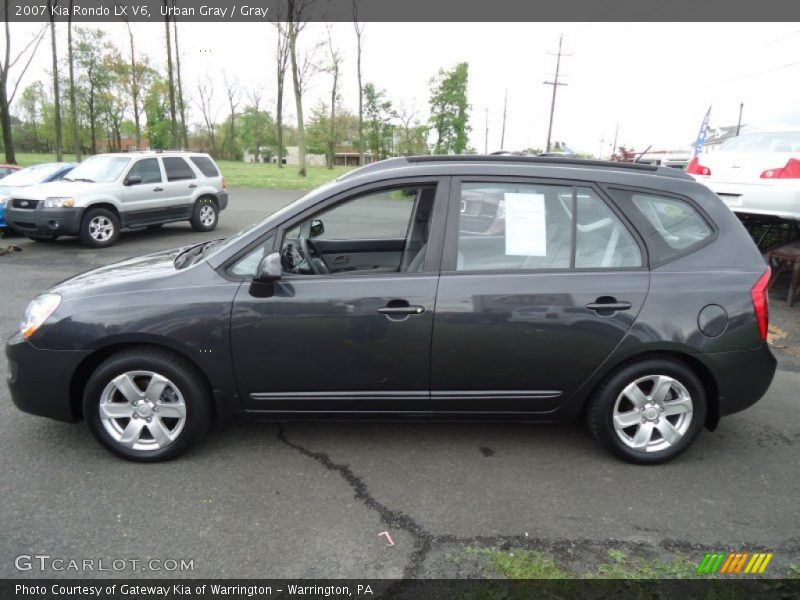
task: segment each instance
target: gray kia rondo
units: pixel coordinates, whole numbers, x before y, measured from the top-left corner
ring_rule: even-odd
[[[584,418],[595,438],[618,457],[634,463],[662,463],[687,449],[704,428],[714,430],[721,417],[748,408],[767,392],[777,363],[767,345],[769,268],[743,226],[714,193],[681,171],[649,165],[510,156],[425,157],[394,158],[355,170],[228,238],[133,258],[74,277],[35,297],[7,348],[12,399],[24,411],[71,423],[84,419],[99,442],[121,457],[148,462],[176,457],[199,440],[212,421],[224,422],[238,415],[276,420],[334,418],[553,421]]]

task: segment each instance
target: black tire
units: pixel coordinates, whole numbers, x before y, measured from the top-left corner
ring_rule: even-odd
[[[31,235],[27,235],[26,233],[26,237],[31,240],[42,243],[47,243],[56,241],[59,237],[56,235],[49,236]]]
[[[85,211],[83,216],[79,233],[79,239],[82,245],[94,248],[100,248],[112,246],[117,242],[120,234],[120,223],[118,218],[114,212],[104,208],[90,208]],[[102,225],[103,234],[98,234],[98,226]]]
[[[589,428],[596,440],[611,452],[623,460],[636,464],[659,464],[669,461],[684,452],[694,441],[700,433],[705,423],[707,411],[707,400],[704,386],[694,371],[681,361],[667,357],[645,359],[625,364],[607,377],[597,388],[590,399],[586,415]],[[668,393],[673,402],[679,399],[679,385],[689,394],[692,406],[691,419],[685,426],[685,416],[677,415],[662,416],[672,411],[668,409],[659,415],[658,403],[651,403],[650,398],[654,384],[647,393],[650,376],[667,376],[679,384],[670,384]],[[643,422],[639,423],[637,414],[630,412],[631,418],[637,418],[636,423],[618,433],[614,425],[614,411],[619,398],[621,412],[641,411]],[[642,381],[640,391],[644,390],[648,408],[638,408],[626,397],[622,397],[623,390],[635,381]],[[653,446],[651,452],[631,447],[621,436],[633,443],[641,427],[648,427],[654,431],[647,437],[647,429],[641,433]],[[672,443],[662,436],[660,428],[668,427],[667,422],[671,425],[681,425],[677,429],[686,428],[681,436]],[[662,450],[657,448],[667,444]],[[651,420],[644,419],[647,414]]]
[[[102,363],[91,375],[85,387],[83,397],[83,413],[93,435],[106,449],[119,456],[129,460],[141,462],[155,462],[168,460],[179,456],[199,441],[208,429],[212,414],[212,397],[206,381],[194,366],[182,357],[160,349],[140,347],[123,351],[112,356]],[[169,422],[177,433],[173,440],[159,447],[150,427],[151,419],[136,414],[136,422],[141,432],[137,436],[138,444],[152,444],[152,447],[136,448],[124,444],[113,436],[119,434],[114,427],[122,430],[135,419],[107,419],[105,425],[100,415],[100,407],[107,389],[111,388],[117,400],[113,405],[127,408],[126,398],[119,389],[111,383],[116,377],[132,372],[157,374],[167,379],[169,384],[159,394],[160,399],[168,392],[176,399],[180,397],[183,401],[185,418],[182,426],[178,428],[178,418],[162,420],[165,404],[156,404],[162,407],[161,415],[148,411],[155,425]],[[146,376],[145,383],[136,383],[139,389],[146,385]]]
[[[194,207],[193,215],[190,221],[192,227],[195,231],[202,232],[208,232],[215,229],[219,220],[219,211],[216,202],[212,199],[208,197],[202,197],[197,200]]]

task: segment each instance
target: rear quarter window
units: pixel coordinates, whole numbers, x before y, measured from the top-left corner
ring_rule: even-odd
[[[192,156],[190,159],[199,170],[207,177],[216,177],[220,175],[219,171],[214,163],[210,158],[202,156]]]
[[[644,238],[650,252],[652,264],[659,264],[686,253],[702,245],[712,237],[713,230],[702,214],[687,200],[653,193],[619,189],[610,189],[609,191],[622,210],[629,215]]]

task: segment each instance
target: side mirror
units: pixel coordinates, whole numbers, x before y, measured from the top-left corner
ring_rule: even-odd
[[[126,186],[137,185],[141,183],[142,183],[142,177],[139,175],[129,175],[125,180],[125,182],[124,182]]]
[[[279,253],[275,252],[263,257],[259,263],[249,289],[251,295],[260,298],[267,298],[274,296],[274,284],[281,278],[282,272],[281,258]]]
[[[323,234],[325,230],[324,225],[322,221],[318,219],[314,219],[311,223],[309,236],[313,238],[317,237]]]

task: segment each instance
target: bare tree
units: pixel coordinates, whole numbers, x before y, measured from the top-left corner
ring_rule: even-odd
[[[231,81],[229,81],[226,74],[224,78],[225,91],[228,102],[229,110],[228,147],[229,151],[228,155],[230,159],[235,159],[235,121],[236,109],[240,101],[240,90],[238,82],[235,78]],[[223,143],[223,156],[224,154],[224,141]]]
[[[168,77],[168,87],[170,103],[171,129],[171,140],[172,148],[176,148],[178,136],[177,132],[176,109],[175,84],[173,72],[172,51],[172,47],[170,29],[170,20],[168,14],[165,17],[165,35],[167,55]],[[167,13],[169,9],[168,0],[162,0]]]
[[[277,34],[276,61],[277,89],[276,112],[277,153],[278,155],[277,162],[278,168],[283,168],[283,101],[285,76],[288,63],[289,51],[288,45],[289,41],[287,28],[285,24],[280,22],[275,23]]]
[[[61,112],[58,67],[58,58],[55,27],[55,21],[52,0],[48,0],[47,5],[50,18],[50,25],[51,39],[53,76],[54,105],[55,152],[58,163],[63,160]]]
[[[204,80],[199,81],[197,89],[198,93],[197,105],[201,112],[209,139],[211,154],[216,157],[217,156],[215,132],[216,111],[213,104],[213,84],[207,76]]]
[[[134,37],[130,23],[126,18],[125,22],[128,30],[129,40],[131,73],[130,76],[130,87],[135,129],[136,148],[141,150],[141,117],[140,94],[140,75],[136,60]]]
[[[358,22],[358,12],[356,0],[353,0],[353,20],[357,41],[357,70],[358,92],[358,129],[359,165],[364,165],[365,158],[363,138],[363,103],[362,64],[363,35],[364,29],[364,24]]]
[[[331,31],[330,25],[328,28],[328,40],[329,62],[327,70],[332,76],[330,116],[328,140],[327,169],[333,169],[337,138],[336,131],[336,106],[339,100],[338,87],[339,77],[342,60],[342,56],[338,49],[334,47]]]
[[[177,18],[175,15],[173,19],[174,44],[177,80],[177,86],[178,108],[180,113],[181,125],[181,134],[183,142],[182,147],[188,150],[188,132],[186,122],[186,115],[184,97],[182,87],[181,60],[180,56],[178,35]],[[176,4],[176,0],[172,0],[173,8]]]
[[[400,122],[403,129],[405,145],[404,151],[409,153],[411,146],[410,133],[412,124],[417,116],[418,112],[417,108],[407,106],[402,102],[395,115]]]
[[[287,24],[289,43],[289,51],[291,66],[296,108],[298,146],[299,164],[298,175],[304,178],[307,174],[306,143],[302,99],[305,88],[311,75],[318,70],[311,51],[299,56],[297,40],[300,34],[307,24],[303,19],[310,0],[288,0]]]
[[[11,54],[11,45],[10,24],[8,20],[4,21],[5,32],[5,41],[4,54],[0,66],[0,126],[2,126],[2,137],[5,154],[5,162],[11,164],[16,164],[15,154],[11,124],[10,106],[18,89],[19,85],[32,61],[47,29],[47,25],[43,26],[24,46],[13,58]],[[8,88],[10,84],[9,79],[11,69],[15,67],[20,60],[25,60],[10,92]],[[5,14],[9,15],[9,0],[3,0]]]
[[[70,109],[71,129],[73,145],[73,149],[77,162],[81,160],[81,142],[79,134],[79,127],[77,113],[77,109],[75,88],[74,65],[73,43],[72,30],[72,17],[74,0],[70,0],[68,22],[68,56],[69,78],[69,93]]]
[[[254,162],[259,163],[261,140],[261,129],[259,119],[260,104],[262,99],[262,95],[258,88],[255,88],[246,94],[253,110],[252,131],[252,136],[254,148]]]

